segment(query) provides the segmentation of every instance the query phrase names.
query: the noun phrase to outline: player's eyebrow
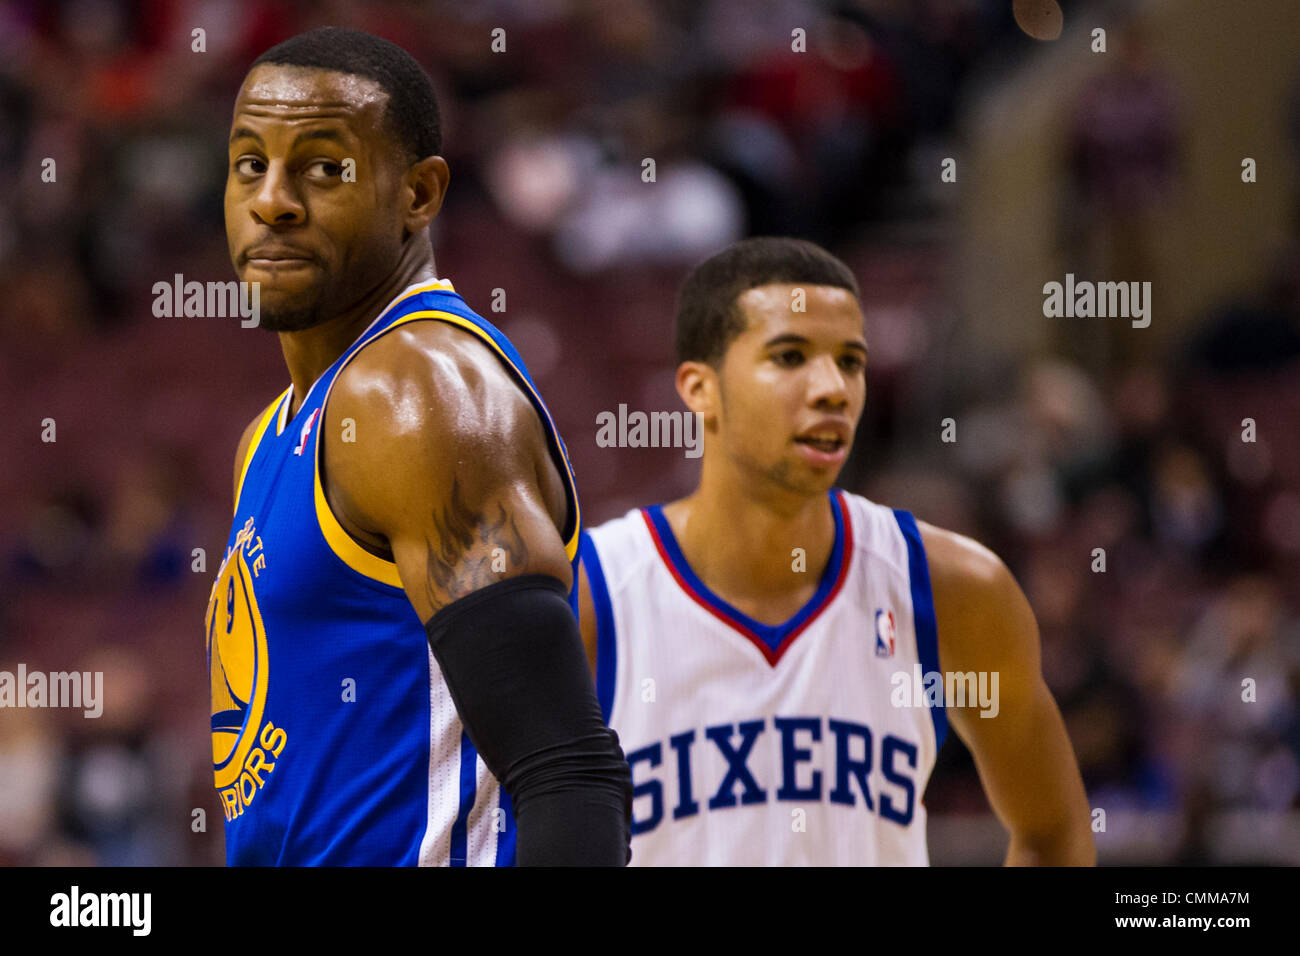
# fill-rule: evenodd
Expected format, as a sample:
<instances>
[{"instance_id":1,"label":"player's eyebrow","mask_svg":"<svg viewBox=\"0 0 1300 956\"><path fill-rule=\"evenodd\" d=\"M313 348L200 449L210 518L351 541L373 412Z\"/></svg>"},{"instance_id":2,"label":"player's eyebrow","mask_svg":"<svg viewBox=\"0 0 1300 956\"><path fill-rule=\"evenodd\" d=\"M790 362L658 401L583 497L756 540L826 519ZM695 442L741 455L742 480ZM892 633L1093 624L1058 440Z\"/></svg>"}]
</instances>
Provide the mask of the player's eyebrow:
<instances>
[{"instance_id":1,"label":"player's eyebrow","mask_svg":"<svg viewBox=\"0 0 1300 956\"><path fill-rule=\"evenodd\" d=\"M782 333L770 339L764 343L764 348L771 348L776 346L789 344L800 345L808 345L812 343L806 337L791 333ZM846 340L841 344L847 348L851 348L866 354L868 349L865 343L859 340Z\"/></svg>"},{"instance_id":2,"label":"player's eyebrow","mask_svg":"<svg viewBox=\"0 0 1300 956\"><path fill-rule=\"evenodd\" d=\"M343 134L336 130L326 129L318 129L301 131L291 143L290 149L297 148L301 143L312 140L328 140L345 146L346 140ZM230 143L242 138L250 138L261 146L263 140L256 132L246 127L237 127L231 131Z\"/></svg>"},{"instance_id":3,"label":"player's eyebrow","mask_svg":"<svg viewBox=\"0 0 1300 956\"><path fill-rule=\"evenodd\" d=\"M770 339L764 343L764 348L785 344L792 344L805 345L810 344L810 340L805 337L791 333L782 333Z\"/></svg>"},{"instance_id":4,"label":"player's eyebrow","mask_svg":"<svg viewBox=\"0 0 1300 956\"><path fill-rule=\"evenodd\" d=\"M291 144L291 149L298 147L301 143L312 140L325 140L334 142L340 145L345 145L346 139L343 134L336 130L330 129L305 130L296 136Z\"/></svg>"}]
</instances>

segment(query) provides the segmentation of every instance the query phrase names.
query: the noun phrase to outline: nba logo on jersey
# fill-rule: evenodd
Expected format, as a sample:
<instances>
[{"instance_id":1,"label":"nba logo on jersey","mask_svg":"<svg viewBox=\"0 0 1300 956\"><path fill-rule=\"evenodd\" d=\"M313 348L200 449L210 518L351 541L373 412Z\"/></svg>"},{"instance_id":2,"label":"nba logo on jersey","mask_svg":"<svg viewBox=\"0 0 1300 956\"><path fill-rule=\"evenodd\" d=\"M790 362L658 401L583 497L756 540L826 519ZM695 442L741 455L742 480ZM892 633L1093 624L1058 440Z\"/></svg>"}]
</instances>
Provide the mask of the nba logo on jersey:
<instances>
[{"instance_id":1,"label":"nba logo on jersey","mask_svg":"<svg viewBox=\"0 0 1300 956\"><path fill-rule=\"evenodd\" d=\"M876 638L875 653L877 657L887 658L894 656L896 630L893 612L878 608L875 613L875 626Z\"/></svg>"},{"instance_id":2,"label":"nba logo on jersey","mask_svg":"<svg viewBox=\"0 0 1300 956\"><path fill-rule=\"evenodd\" d=\"M293 450L293 454L301 456L303 452L307 438L316 419L321 409L318 408L313 411L301 430L299 443Z\"/></svg>"}]
</instances>

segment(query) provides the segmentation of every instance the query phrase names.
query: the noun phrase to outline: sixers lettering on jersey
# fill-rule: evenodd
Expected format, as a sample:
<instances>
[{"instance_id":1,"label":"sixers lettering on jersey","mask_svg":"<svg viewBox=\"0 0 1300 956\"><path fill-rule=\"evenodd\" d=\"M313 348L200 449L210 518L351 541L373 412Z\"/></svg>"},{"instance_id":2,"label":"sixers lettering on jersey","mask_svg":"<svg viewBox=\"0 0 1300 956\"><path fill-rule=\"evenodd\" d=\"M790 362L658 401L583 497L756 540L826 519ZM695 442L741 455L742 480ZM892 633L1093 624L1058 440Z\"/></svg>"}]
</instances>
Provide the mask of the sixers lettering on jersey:
<instances>
[{"instance_id":1,"label":"sixers lettering on jersey","mask_svg":"<svg viewBox=\"0 0 1300 956\"><path fill-rule=\"evenodd\" d=\"M898 708L890 705L891 675L919 661L923 670L938 669L937 640L924 548L913 517L835 489L828 499L835 522L835 545L816 592L805 607L779 627L752 620L710 591L687 564L660 507L637 510L582 535L581 557L591 586L597 622L597 689L608 721L619 734L634 775L633 865L927 865L923 793L947 728L943 708Z\"/></svg>"},{"instance_id":2,"label":"sixers lettering on jersey","mask_svg":"<svg viewBox=\"0 0 1300 956\"><path fill-rule=\"evenodd\" d=\"M328 395L341 370L370 342L410 321L442 321L470 332L498 355L535 407L566 490L568 509L563 537L570 559L576 563L580 522L576 493L563 444L518 355L501 333L472 311L444 279L407 288L314 384L291 419L292 385L267 407L253 432L242 468L228 548L211 591L205 629L211 688L211 724L214 776L224 813L228 864L270 865L510 865L514 858L514 823L508 796L488 770L467 736L394 563L364 549L344 531L327 503L321 476L321 435Z\"/></svg>"},{"instance_id":3,"label":"sixers lettering on jersey","mask_svg":"<svg viewBox=\"0 0 1300 956\"><path fill-rule=\"evenodd\" d=\"M917 791L915 773L919 745L890 735L878 739L866 725L831 718L776 716L769 722L776 734L764 734L770 726L766 717L705 728L703 736L718 752L726 767L719 780L702 779L692 764L697 731L689 730L627 754L634 778L633 836L653 830L664 820L665 792L676 800L671 819L680 820L701 812L700 796L708 797L703 805L708 811L764 803L771 799L803 804L824 799L850 808L860 803L864 809L906 828L913 820ZM778 778L760 782L750 767L751 752L766 745L777 748ZM888 786L873 795L870 779L874 765L879 767ZM823 723L826 729L827 746L821 750L821 761L814 759L815 745L823 741ZM666 749L673 754L662 774L654 771L663 764ZM638 773L639 763L651 768L649 776Z\"/></svg>"}]
</instances>

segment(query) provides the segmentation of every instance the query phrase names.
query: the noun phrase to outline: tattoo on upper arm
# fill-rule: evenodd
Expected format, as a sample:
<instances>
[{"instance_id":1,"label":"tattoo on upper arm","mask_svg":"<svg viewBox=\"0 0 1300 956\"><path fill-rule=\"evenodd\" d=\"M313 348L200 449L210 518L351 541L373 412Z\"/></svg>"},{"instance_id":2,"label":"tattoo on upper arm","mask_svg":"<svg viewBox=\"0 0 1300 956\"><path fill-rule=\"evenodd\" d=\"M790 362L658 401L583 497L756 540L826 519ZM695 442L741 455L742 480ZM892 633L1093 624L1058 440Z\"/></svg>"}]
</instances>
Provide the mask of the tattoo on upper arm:
<instances>
[{"instance_id":1,"label":"tattoo on upper arm","mask_svg":"<svg viewBox=\"0 0 1300 956\"><path fill-rule=\"evenodd\" d=\"M450 500L440 515L433 515L437 536L426 541L427 559L426 595L435 611L457 599L500 580L504 570L526 566L529 552L513 517L499 502L496 506L497 516L492 518L476 513L461 500L458 480L453 479Z\"/></svg>"}]
</instances>

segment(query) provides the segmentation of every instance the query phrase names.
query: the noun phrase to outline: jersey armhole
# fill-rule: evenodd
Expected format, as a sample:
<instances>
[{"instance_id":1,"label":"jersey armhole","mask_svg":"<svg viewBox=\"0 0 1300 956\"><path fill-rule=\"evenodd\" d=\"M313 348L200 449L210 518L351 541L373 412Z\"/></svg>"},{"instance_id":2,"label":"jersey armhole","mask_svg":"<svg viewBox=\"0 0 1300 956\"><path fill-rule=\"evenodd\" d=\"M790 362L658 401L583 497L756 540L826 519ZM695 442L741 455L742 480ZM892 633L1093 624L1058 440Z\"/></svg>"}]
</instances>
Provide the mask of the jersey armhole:
<instances>
[{"instance_id":1,"label":"jersey armhole","mask_svg":"<svg viewBox=\"0 0 1300 956\"><path fill-rule=\"evenodd\" d=\"M251 437L242 462L240 476L234 497L233 514L237 515L242 491L248 472L257 449L264 434L292 386L289 386L264 410Z\"/></svg>"},{"instance_id":2,"label":"jersey armhole","mask_svg":"<svg viewBox=\"0 0 1300 956\"><path fill-rule=\"evenodd\" d=\"M911 513L895 508L894 513L907 547L909 580L913 611L913 620L918 660L923 674L940 673L936 619L927 559L919 530ZM942 701L928 708L933 724L936 746L936 759L947 733L948 720Z\"/></svg>"},{"instance_id":3,"label":"jersey armhole","mask_svg":"<svg viewBox=\"0 0 1300 956\"><path fill-rule=\"evenodd\" d=\"M321 473L323 451L321 437L325 430L325 416L328 399L342 369L341 367L331 381L322 399L312 447L313 463L313 500L317 526L328 547L340 561L368 581L405 591L395 562L383 558L366 549L342 525L334 513L325 493Z\"/></svg>"},{"instance_id":4,"label":"jersey armhole","mask_svg":"<svg viewBox=\"0 0 1300 956\"><path fill-rule=\"evenodd\" d=\"M598 552L590 535L584 532L580 536L579 553L581 562L586 571L596 616L597 634L596 672L595 679L597 694L605 724L609 724L615 701L617 666L617 644L613 612L607 584Z\"/></svg>"}]
</instances>

